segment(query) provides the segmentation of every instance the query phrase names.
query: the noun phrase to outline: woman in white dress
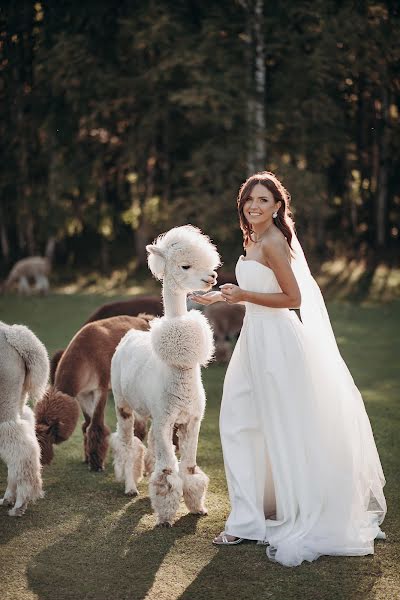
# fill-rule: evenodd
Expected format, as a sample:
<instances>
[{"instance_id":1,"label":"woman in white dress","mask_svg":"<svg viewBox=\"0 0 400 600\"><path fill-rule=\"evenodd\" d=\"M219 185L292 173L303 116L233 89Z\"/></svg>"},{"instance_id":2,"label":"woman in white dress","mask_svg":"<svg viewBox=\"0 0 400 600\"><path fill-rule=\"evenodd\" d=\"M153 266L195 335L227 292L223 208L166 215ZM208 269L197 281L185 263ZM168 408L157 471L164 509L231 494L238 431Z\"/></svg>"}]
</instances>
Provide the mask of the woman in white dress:
<instances>
[{"instance_id":1,"label":"woman in white dress","mask_svg":"<svg viewBox=\"0 0 400 600\"><path fill-rule=\"evenodd\" d=\"M238 198L238 208L246 255L240 257L235 271L239 285L224 284L219 291L191 298L205 305L218 301L245 303L246 311L243 327L225 376L220 422L220 429L231 511L224 530L212 543L219 545L234 545L246 539L266 543L268 558L288 566L298 565L304 560L313 561L321 555L366 555L374 552L374 539L385 536L379 528L387 511L383 493L384 477L368 417L360 394L338 350L320 290L312 277L295 233L289 210L289 194L272 173L264 172L253 175L241 187ZM300 308L301 321L292 309Z\"/></svg>"}]
</instances>

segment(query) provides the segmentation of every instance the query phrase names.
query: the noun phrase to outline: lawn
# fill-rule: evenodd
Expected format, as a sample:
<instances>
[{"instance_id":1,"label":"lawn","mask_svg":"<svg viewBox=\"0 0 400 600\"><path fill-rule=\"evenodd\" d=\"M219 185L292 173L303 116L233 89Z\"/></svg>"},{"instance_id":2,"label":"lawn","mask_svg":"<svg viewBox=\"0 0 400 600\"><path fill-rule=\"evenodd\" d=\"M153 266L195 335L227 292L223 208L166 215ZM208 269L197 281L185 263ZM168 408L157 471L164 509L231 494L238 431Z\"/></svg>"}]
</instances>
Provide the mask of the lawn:
<instances>
[{"instance_id":1,"label":"lawn","mask_svg":"<svg viewBox=\"0 0 400 600\"><path fill-rule=\"evenodd\" d=\"M224 372L224 368L214 365L203 371L208 403L200 437L198 462L211 477L207 501L209 516L200 518L188 515L182 503L175 526L170 529L156 529L147 493L147 480L139 484L140 496L136 499L125 499L121 484L115 483L110 460L104 473L90 473L82 462L82 437L79 426L69 441L57 448L54 463L44 469L45 498L30 506L24 518L12 519L0 506L0 560L1 600L123 600L183 600L260 599L293 600L400 600L399 408L400 304L395 302L387 305L357 305L334 303L329 306L334 327L342 352L364 397L387 479L388 516L383 527L388 536L387 541L377 543L375 556L337 558L324 556L314 563L291 569L270 563L265 556L265 548L249 543L227 548L213 548L211 538L221 530L229 510L218 431L218 415ZM89 313L101 303L111 299L98 295L54 295L44 298L0 297L0 319L9 323L24 323L31 327L46 345L50 353L65 345ZM0 491L5 491L7 469L0 463ZM115 421L111 397L107 415L108 424L113 428Z\"/></svg>"}]
</instances>

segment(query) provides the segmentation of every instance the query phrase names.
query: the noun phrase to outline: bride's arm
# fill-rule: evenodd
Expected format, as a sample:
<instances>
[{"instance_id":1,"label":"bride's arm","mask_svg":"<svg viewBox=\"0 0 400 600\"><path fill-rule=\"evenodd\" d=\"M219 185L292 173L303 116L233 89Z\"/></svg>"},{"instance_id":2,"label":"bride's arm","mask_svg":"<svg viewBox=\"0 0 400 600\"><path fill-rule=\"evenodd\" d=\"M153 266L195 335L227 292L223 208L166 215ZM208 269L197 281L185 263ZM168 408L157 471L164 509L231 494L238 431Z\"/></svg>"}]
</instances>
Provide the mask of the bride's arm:
<instances>
[{"instance_id":1,"label":"bride's arm","mask_svg":"<svg viewBox=\"0 0 400 600\"><path fill-rule=\"evenodd\" d=\"M283 239L275 239L272 244L269 240L263 243L262 249L264 258L274 273L282 292L278 293L266 293L254 292L243 290L239 287L232 284L227 284L221 287L222 297L229 303L248 302L263 306L275 308L299 308L301 304L301 296L299 288L291 267L287 251L287 242Z\"/></svg>"}]
</instances>

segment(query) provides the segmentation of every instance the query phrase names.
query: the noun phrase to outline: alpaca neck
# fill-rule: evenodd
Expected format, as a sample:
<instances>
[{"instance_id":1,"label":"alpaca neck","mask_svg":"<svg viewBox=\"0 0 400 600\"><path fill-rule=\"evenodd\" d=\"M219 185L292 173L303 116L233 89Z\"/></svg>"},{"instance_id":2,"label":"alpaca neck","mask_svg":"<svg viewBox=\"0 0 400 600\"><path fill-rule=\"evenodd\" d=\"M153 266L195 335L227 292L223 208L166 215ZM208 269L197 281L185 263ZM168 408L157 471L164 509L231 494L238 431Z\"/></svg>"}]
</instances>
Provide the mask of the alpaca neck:
<instances>
[{"instance_id":1,"label":"alpaca neck","mask_svg":"<svg viewBox=\"0 0 400 600\"><path fill-rule=\"evenodd\" d=\"M174 292L164 282L162 294L163 296L164 311L164 315L168 317L178 317L187 314L186 294L182 291Z\"/></svg>"}]
</instances>

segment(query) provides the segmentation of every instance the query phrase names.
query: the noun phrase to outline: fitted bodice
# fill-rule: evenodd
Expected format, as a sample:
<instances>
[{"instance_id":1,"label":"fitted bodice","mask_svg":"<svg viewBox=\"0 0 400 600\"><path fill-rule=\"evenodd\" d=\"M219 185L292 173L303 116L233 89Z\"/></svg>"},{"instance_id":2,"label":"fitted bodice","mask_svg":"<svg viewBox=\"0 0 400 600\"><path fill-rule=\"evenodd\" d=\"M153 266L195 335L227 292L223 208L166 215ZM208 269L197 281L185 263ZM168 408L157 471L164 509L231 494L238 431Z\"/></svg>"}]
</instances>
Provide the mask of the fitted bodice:
<instances>
[{"instance_id":1,"label":"fitted bodice","mask_svg":"<svg viewBox=\"0 0 400 600\"><path fill-rule=\"evenodd\" d=\"M243 255L240 256L236 266L236 276L240 287L249 291L267 293L278 293L282 291L274 274L273 270L259 262L254 260L246 259Z\"/></svg>"},{"instance_id":2,"label":"fitted bodice","mask_svg":"<svg viewBox=\"0 0 400 600\"><path fill-rule=\"evenodd\" d=\"M235 271L237 280L240 287L244 290L253 292L268 293L280 293L282 292L275 275L272 269L255 260L246 259L242 254L238 260ZM276 315L281 314L290 315L289 309L283 308L271 308L246 302L246 315L253 314L267 315L267 313Z\"/></svg>"}]
</instances>

